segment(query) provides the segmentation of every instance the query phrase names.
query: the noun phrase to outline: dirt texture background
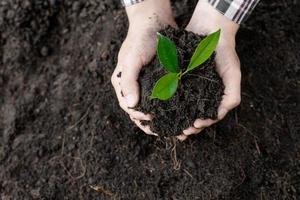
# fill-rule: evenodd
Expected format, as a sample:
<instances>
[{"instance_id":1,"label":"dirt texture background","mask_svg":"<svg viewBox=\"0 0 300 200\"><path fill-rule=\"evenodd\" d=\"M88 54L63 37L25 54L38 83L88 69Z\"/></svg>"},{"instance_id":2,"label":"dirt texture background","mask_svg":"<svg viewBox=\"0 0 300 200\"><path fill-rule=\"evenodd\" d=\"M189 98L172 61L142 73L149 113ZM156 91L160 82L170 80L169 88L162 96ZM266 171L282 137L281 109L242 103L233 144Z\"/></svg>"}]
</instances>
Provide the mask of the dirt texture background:
<instances>
[{"instance_id":1,"label":"dirt texture background","mask_svg":"<svg viewBox=\"0 0 300 200\"><path fill-rule=\"evenodd\" d=\"M27 199L180 199L267 199L300 199L300 124L299 120L300 84L300 33L300 1L265 0L261 2L247 22L240 30L237 40L237 47L242 65L242 102L239 108L233 111L225 120L183 143L172 141L164 141L145 135L135 127L119 107L110 83L110 76L115 66L117 53L126 32L123 28L127 23L124 11L117 0L0 0L0 198L4 200ZM195 4L195 0L173 1L174 10L179 21L184 21L188 19Z\"/></svg>"}]
</instances>

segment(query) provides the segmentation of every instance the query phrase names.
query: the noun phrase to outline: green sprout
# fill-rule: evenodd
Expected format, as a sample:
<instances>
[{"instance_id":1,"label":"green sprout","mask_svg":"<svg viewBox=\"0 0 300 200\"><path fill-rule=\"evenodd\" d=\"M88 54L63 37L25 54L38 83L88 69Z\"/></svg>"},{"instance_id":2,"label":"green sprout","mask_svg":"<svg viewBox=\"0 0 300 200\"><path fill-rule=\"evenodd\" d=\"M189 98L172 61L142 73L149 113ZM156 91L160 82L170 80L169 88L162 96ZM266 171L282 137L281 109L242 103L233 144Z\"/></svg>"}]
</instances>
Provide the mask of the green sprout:
<instances>
[{"instance_id":1,"label":"green sprout","mask_svg":"<svg viewBox=\"0 0 300 200\"><path fill-rule=\"evenodd\" d=\"M207 60L208 60L215 50L219 40L221 29L209 35L202 40L198 45L190 61L188 66L186 67L185 71L181 71L179 67L179 61L175 44L167 37L157 32L158 37L157 54L160 62L169 73L161 77L156 83L154 87L150 98L152 99L167 100L174 96L178 87L179 82L182 77L183 76L192 70L196 68L202 64Z\"/></svg>"}]
</instances>

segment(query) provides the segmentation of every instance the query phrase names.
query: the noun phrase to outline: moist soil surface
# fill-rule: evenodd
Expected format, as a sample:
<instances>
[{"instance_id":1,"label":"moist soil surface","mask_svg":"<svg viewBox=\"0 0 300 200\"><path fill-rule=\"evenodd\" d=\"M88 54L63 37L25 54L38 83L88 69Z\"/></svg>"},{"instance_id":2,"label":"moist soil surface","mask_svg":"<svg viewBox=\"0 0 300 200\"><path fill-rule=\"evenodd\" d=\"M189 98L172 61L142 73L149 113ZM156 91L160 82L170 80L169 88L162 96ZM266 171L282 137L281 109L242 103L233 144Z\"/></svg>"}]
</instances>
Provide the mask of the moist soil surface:
<instances>
[{"instance_id":1,"label":"moist soil surface","mask_svg":"<svg viewBox=\"0 0 300 200\"><path fill-rule=\"evenodd\" d=\"M223 92L223 84L221 79L215 69L214 55L202 65L181 78L178 89L173 97L166 101L162 101L157 99L150 99L151 93L157 80L167 73L168 73L160 63L158 57L157 57L141 71L139 82L141 86L141 100L138 108L137 109L143 112L152 114L154 118L152 122L144 122L144 125L149 124L152 131L156 133L160 136L173 136L180 135L183 130L193 125L194 120L199 118L204 119L210 118L215 120L217 117L217 109L221 100ZM177 49L181 70L184 71L188 65L191 58L196 48L203 37L201 37L191 32L188 32L181 29L174 29L169 27L160 32L174 42Z\"/></svg>"},{"instance_id":2,"label":"moist soil surface","mask_svg":"<svg viewBox=\"0 0 300 200\"><path fill-rule=\"evenodd\" d=\"M120 108L110 82L110 77L116 64L117 52L126 34L127 21L124 11L117 0L63 0L0 0L0 194L0 198L5 200L26 199L156 199L270 199L274 200L291 199L299 199L300 193L300 106L300 56L300 24L299 1L266 0L260 3L245 25L241 27L237 37L237 49L242 65L242 103L221 122L182 143L172 139L162 139L143 134ZM186 24L196 3L196 0L172 1L176 19L181 27Z\"/></svg>"}]
</instances>

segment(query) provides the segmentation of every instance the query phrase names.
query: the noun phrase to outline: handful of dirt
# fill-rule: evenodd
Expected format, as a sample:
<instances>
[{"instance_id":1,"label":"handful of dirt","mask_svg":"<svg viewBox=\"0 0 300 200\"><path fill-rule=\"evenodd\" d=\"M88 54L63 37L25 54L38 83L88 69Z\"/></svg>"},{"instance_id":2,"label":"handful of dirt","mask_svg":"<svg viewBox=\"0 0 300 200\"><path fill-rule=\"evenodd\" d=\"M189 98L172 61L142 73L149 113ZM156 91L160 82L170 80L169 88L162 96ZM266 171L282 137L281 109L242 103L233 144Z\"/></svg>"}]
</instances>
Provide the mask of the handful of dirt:
<instances>
[{"instance_id":1,"label":"handful of dirt","mask_svg":"<svg viewBox=\"0 0 300 200\"><path fill-rule=\"evenodd\" d=\"M162 101L157 99L150 99L151 92L157 80L164 75L166 71L159 61L157 56L141 71L139 79L141 87L141 98L140 103L137 109L145 113L151 113L155 118L150 122L146 122L143 124L149 124L152 131L159 134L159 136L173 136L180 135L184 129L193 125L194 120L199 118L204 119L216 119L217 115L217 109L220 103L224 87L221 79L215 69L214 54L210 59L187 75L182 77L175 95L170 99L166 101ZM203 37L184 30L169 27L160 32L172 40L176 45L179 58L180 66L182 70L187 66L197 46Z\"/></svg>"}]
</instances>

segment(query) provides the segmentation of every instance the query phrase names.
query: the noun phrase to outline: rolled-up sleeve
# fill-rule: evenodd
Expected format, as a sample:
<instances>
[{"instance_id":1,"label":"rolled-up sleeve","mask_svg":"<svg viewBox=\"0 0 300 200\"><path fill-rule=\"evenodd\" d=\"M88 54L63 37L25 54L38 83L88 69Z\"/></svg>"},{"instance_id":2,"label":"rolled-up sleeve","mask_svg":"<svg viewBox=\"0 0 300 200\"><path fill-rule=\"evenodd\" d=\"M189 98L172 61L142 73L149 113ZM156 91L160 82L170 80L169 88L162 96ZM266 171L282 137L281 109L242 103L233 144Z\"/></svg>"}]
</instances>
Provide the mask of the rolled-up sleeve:
<instances>
[{"instance_id":1,"label":"rolled-up sleeve","mask_svg":"<svg viewBox=\"0 0 300 200\"><path fill-rule=\"evenodd\" d=\"M213 7L225 16L231 20L239 24L243 23L248 17L254 9L259 2L259 0L207 0ZM145 0L121 0L122 5L126 7L126 6L130 6L141 2Z\"/></svg>"},{"instance_id":2,"label":"rolled-up sleeve","mask_svg":"<svg viewBox=\"0 0 300 200\"><path fill-rule=\"evenodd\" d=\"M145 0L121 0L122 5L126 7L126 6L130 6L136 4L137 3L139 3Z\"/></svg>"},{"instance_id":3,"label":"rolled-up sleeve","mask_svg":"<svg viewBox=\"0 0 300 200\"><path fill-rule=\"evenodd\" d=\"M243 23L248 17L254 9L258 3L260 1L258 0L208 0L209 3L217 10L225 16L231 20L239 24Z\"/></svg>"}]
</instances>

